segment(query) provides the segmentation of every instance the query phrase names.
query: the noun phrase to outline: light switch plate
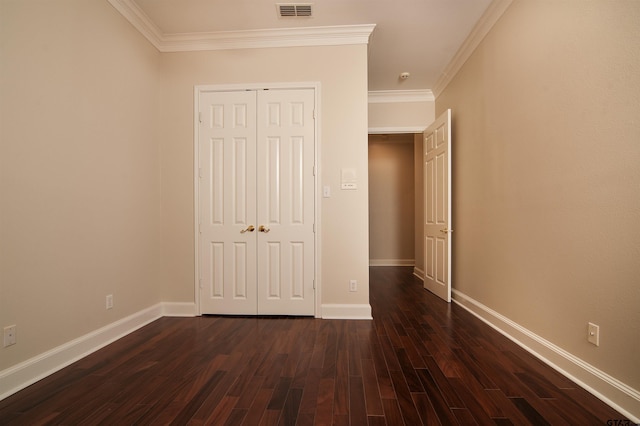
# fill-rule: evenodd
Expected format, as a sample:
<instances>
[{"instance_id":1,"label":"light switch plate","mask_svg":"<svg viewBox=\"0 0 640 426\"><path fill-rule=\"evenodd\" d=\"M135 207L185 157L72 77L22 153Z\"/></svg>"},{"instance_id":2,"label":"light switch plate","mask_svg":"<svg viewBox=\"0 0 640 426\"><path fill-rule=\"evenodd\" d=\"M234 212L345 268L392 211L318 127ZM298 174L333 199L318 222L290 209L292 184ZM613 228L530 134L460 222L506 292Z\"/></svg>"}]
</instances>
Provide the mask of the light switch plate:
<instances>
[{"instance_id":1,"label":"light switch plate","mask_svg":"<svg viewBox=\"0 0 640 426\"><path fill-rule=\"evenodd\" d=\"M12 346L10 345L15 345L17 341L16 334L16 325L12 325L10 326L4 327L4 332L3 347Z\"/></svg>"},{"instance_id":2,"label":"light switch plate","mask_svg":"<svg viewBox=\"0 0 640 426\"><path fill-rule=\"evenodd\" d=\"M592 323L588 323L588 341L596 346L599 346L599 326L595 324Z\"/></svg>"},{"instance_id":3,"label":"light switch plate","mask_svg":"<svg viewBox=\"0 0 640 426\"><path fill-rule=\"evenodd\" d=\"M355 169L351 168L342 168L341 171L341 190L353 190L357 189L357 174Z\"/></svg>"}]
</instances>

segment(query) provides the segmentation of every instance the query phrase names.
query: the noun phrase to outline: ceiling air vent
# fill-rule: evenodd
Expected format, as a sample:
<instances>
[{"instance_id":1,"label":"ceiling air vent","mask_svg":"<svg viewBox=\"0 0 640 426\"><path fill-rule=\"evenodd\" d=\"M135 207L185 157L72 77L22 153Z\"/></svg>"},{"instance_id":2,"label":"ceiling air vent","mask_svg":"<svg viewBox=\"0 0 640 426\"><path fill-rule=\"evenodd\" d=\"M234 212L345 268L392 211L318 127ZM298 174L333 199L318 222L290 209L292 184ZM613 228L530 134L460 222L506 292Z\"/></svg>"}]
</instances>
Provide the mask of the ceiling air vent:
<instances>
[{"instance_id":1,"label":"ceiling air vent","mask_svg":"<svg viewBox=\"0 0 640 426\"><path fill-rule=\"evenodd\" d=\"M279 17L312 17L312 4L277 4L278 11Z\"/></svg>"}]
</instances>

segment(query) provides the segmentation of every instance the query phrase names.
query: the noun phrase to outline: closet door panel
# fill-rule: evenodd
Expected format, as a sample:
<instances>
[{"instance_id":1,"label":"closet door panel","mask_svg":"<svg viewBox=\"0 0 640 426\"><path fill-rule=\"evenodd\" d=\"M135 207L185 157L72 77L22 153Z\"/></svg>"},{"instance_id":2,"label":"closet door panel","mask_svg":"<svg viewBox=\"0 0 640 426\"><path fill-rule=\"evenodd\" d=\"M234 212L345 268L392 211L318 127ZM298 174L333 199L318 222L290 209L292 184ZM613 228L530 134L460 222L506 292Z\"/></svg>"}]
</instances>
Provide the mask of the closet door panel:
<instances>
[{"instance_id":1,"label":"closet door panel","mask_svg":"<svg viewBox=\"0 0 640 426\"><path fill-rule=\"evenodd\" d=\"M255 92L242 92L202 93L200 99L199 155L200 163L199 199L200 203L199 245L200 259L201 312L221 314L257 314L256 232L250 230L256 224L256 123Z\"/></svg>"}]
</instances>

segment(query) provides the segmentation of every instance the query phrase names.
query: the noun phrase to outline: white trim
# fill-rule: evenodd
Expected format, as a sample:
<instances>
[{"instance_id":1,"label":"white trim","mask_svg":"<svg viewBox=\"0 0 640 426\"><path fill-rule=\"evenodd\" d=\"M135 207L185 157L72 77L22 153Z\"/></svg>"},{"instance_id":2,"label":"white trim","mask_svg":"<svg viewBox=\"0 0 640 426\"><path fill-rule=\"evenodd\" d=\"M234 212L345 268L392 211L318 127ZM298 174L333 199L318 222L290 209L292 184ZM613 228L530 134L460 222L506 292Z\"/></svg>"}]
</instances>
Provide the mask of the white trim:
<instances>
[{"instance_id":1,"label":"white trim","mask_svg":"<svg viewBox=\"0 0 640 426\"><path fill-rule=\"evenodd\" d=\"M420 279L420 280L424 281L425 274L423 270L419 268L414 266L413 275Z\"/></svg>"},{"instance_id":2,"label":"white trim","mask_svg":"<svg viewBox=\"0 0 640 426\"><path fill-rule=\"evenodd\" d=\"M549 341L541 337L465 294L453 288L453 302L460 306L511 340L548 365L573 381L619 412L627 417L635 423L640 423L640 392L626 384L593 366Z\"/></svg>"},{"instance_id":3,"label":"white trim","mask_svg":"<svg viewBox=\"0 0 640 426\"><path fill-rule=\"evenodd\" d=\"M322 250L321 237L322 233L321 216L321 203L322 199L321 197L322 191L320 187L322 180L321 176L322 168L320 163L321 129L321 113L322 109L321 104L321 82L316 82L311 84L315 90L315 124L314 171L314 186L315 190L314 199L314 220L315 226L314 230L315 244L314 282L315 298L315 318L322 318L322 305L321 264L322 266L321 257Z\"/></svg>"},{"instance_id":4,"label":"white trim","mask_svg":"<svg viewBox=\"0 0 640 426\"><path fill-rule=\"evenodd\" d=\"M397 103L420 102L431 102L435 101L434 93L430 90L426 89L424 90L392 90L370 91L368 93L368 103Z\"/></svg>"},{"instance_id":5,"label":"white trim","mask_svg":"<svg viewBox=\"0 0 640 426\"><path fill-rule=\"evenodd\" d=\"M186 302L182 303L176 302L164 302L162 305L162 316L173 317L194 317L199 315L198 309L196 304L192 302Z\"/></svg>"},{"instance_id":6,"label":"white trim","mask_svg":"<svg viewBox=\"0 0 640 426\"><path fill-rule=\"evenodd\" d=\"M377 127L368 129L368 134L409 134L407 133L419 134L423 133L427 126L425 125L424 127L420 126L416 127Z\"/></svg>"},{"instance_id":7,"label":"white trim","mask_svg":"<svg viewBox=\"0 0 640 426\"><path fill-rule=\"evenodd\" d=\"M128 21L157 49L161 51L162 40L163 36L161 31L143 11L138 6L135 1L127 0L108 0L111 5Z\"/></svg>"},{"instance_id":8,"label":"white trim","mask_svg":"<svg viewBox=\"0 0 640 426\"><path fill-rule=\"evenodd\" d=\"M334 319L357 320L372 320L371 307L369 304L322 304L322 319Z\"/></svg>"},{"instance_id":9,"label":"white trim","mask_svg":"<svg viewBox=\"0 0 640 426\"><path fill-rule=\"evenodd\" d=\"M161 52L173 52L261 48L315 46L324 46L368 44L370 36L375 28L375 24L344 25L336 26L270 29L172 34L163 33L133 0L108 0L110 4Z\"/></svg>"},{"instance_id":10,"label":"white trim","mask_svg":"<svg viewBox=\"0 0 640 426\"><path fill-rule=\"evenodd\" d=\"M271 29L181 34L166 34L162 36L158 51L165 52L205 51L218 50L291 47L326 46L368 44L370 36L376 24L363 24L361 25L352 25L317 27Z\"/></svg>"},{"instance_id":11,"label":"white trim","mask_svg":"<svg viewBox=\"0 0 640 426\"><path fill-rule=\"evenodd\" d=\"M200 192L199 188L200 178L199 143L199 131L200 109L199 111L200 92L206 90L199 86L194 86L194 107L193 111L194 127L193 163L194 193L194 253L195 257L194 262L194 300L196 307L196 311L197 315L202 315L200 299L201 288L200 263L199 261L200 257L199 243L200 243L199 233L200 221L200 203L199 196Z\"/></svg>"},{"instance_id":12,"label":"white trim","mask_svg":"<svg viewBox=\"0 0 640 426\"><path fill-rule=\"evenodd\" d=\"M217 92L251 90L258 90L267 89L271 90L282 89L310 89L319 90L320 86L320 82L301 81L303 82L274 82L252 83L219 84L210 84L198 85L194 87L196 95L203 92ZM197 116L194 116L196 122L197 124ZM196 108L198 105L196 101Z\"/></svg>"},{"instance_id":13,"label":"white trim","mask_svg":"<svg viewBox=\"0 0 640 426\"><path fill-rule=\"evenodd\" d=\"M415 262L415 259L370 259L369 264L371 266L414 266Z\"/></svg>"},{"instance_id":14,"label":"white trim","mask_svg":"<svg viewBox=\"0 0 640 426\"><path fill-rule=\"evenodd\" d=\"M290 83L257 83L214 85L198 85L194 87L194 109L193 113L194 123L194 139L193 144L194 160L193 164L194 182L194 233L195 237L194 248L195 252L194 295L196 316L202 314L200 303L200 280L199 273L200 269L199 260L200 256L199 249L199 189L199 101L201 93L245 90L276 89L314 89L314 106L315 112L314 135L315 139L314 158L315 179L314 188L314 208L315 230L314 237L315 243L314 274L315 292L314 315L317 319L322 317L321 291L321 245L320 241L321 229L320 217L321 207L320 173L319 156L321 144L320 132L321 126L321 109L320 104L321 82L292 82Z\"/></svg>"},{"instance_id":15,"label":"white trim","mask_svg":"<svg viewBox=\"0 0 640 426\"><path fill-rule=\"evenodd\" d=\"M437 98L451 81L459 71L488 33L511 4L513 0L493 0L487 8L470 33L450 62L445 68L434 86L433 91L435 97Z\"/></svg>"},{"instance_id":16,"label":"white trim","mask_svg":"<svg viewBox=\"0 0 640 426\"><path fill-rule=\"evenodd\" d=\"M81 359L163 316L164 305L160 303L155 305L91 332L4 370L0 371L0 400L5 398Z\"/></svg>"}]
</instances>

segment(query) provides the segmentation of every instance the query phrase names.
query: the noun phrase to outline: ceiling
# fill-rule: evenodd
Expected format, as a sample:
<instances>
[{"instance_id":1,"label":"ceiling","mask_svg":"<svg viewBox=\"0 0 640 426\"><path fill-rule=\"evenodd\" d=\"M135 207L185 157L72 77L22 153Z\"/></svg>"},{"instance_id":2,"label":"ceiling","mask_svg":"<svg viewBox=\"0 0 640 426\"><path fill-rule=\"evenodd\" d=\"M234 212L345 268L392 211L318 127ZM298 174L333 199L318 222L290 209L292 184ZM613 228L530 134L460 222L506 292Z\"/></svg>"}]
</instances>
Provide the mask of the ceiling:
<instances>
[{"instance_id":1,"label":"ceiling","mask_svg":"<svg viewBox=\"0 0 640 426\"><path fill-rule=\"evenodd\" d=\"M347 25L376 24L369 41L369 69L368 82L370 91L405 90L430 90L437 84L444 71L490 5L493 0L315 0L296 2L284 0L278 3L312 4L312 17L284 18L278 16L277 0L128 0L142 12L160 34L167 35L274 29L342 26ZM404 80L399 77L402 72L410 72L410 77Z\"/></svg>"}]
</instances>

